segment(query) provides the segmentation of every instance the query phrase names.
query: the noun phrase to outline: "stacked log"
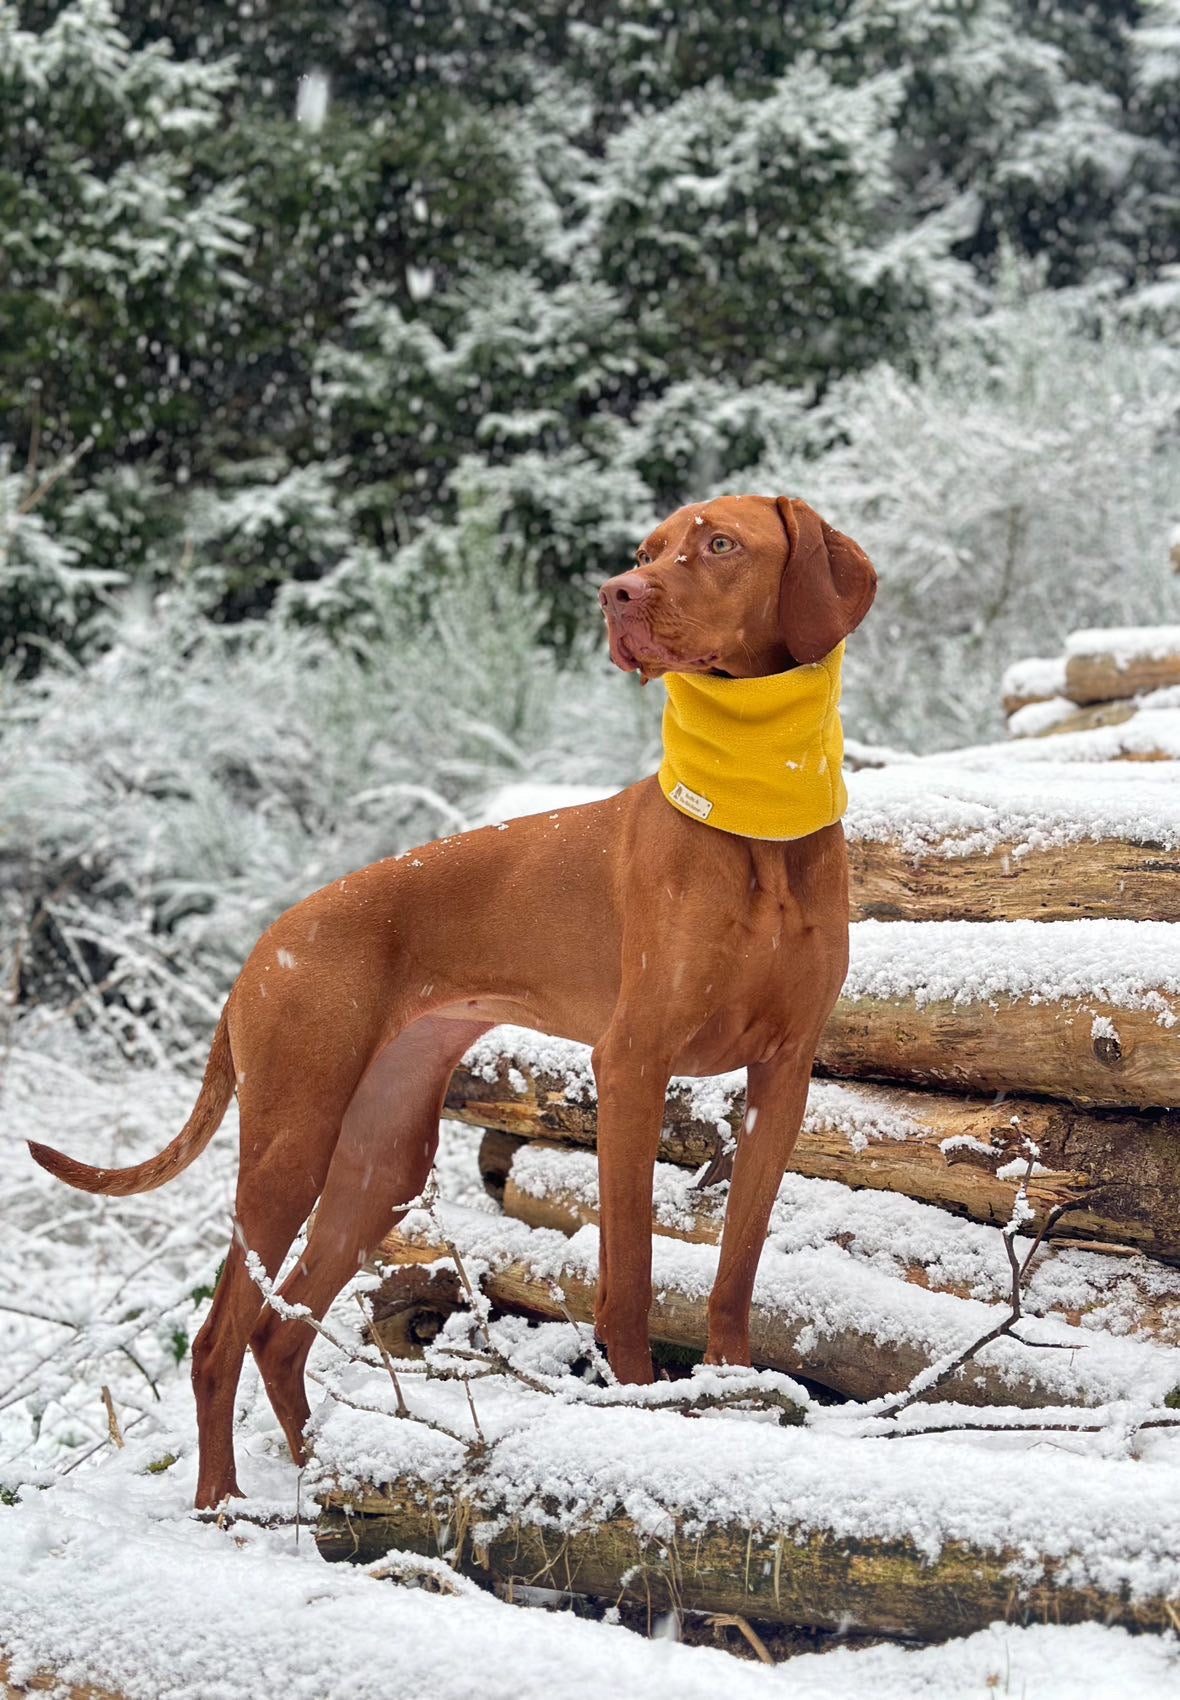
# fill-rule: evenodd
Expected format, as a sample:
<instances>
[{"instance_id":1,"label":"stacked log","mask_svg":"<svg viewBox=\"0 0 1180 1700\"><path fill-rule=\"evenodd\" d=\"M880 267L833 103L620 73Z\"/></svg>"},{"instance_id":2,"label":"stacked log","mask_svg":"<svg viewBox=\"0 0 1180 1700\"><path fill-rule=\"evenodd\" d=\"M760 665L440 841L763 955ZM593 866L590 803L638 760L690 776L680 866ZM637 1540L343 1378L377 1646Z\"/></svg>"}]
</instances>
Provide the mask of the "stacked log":
<instances>
[{"instance_id":1,"label":"stacked log","mask_svg":"<svg viewBox=\"0 0 1180 1700\"><path fill-rule=\"evenodd\" d=\"M1069 1209L1057 1237L1116 1246L1180 1264L1180 1112L1144 1114L1082 1108L1042 1098L963 1095L883 1085L814 1080L790 1171L856 1189L893 1191L980 1223L1002 1226L1010 1218L1014 1189L1012 1163L1025 1163L1030 1138L1040 1152L1027 1187L1033 1233L1043 1227L1050 1212ZM563 1074L530 1057L524 1036L456 1071L446 1101L446 1116L486 1132L479 1157L489 1191L502 1196L515 1154L523 1141L556 1142L583 1148L594 1145L596 1104L582 1082L571 1100ZM702 1114L692 1082L672 1082L658 1154L662 1162L694 1170L712 1162L736 1138L745 1110L744 1082L737 1076L719 1083L715 1103Z\"/></svg>"},{"instance_id":2,"label":"stacked log","mask_svg":"<svg viewBox=\"0 0 1180 1700\"><path fill-rule=\"evenodd\" d=\"M827 1242L792 1248L773 1229L760 1263L751 1322L751 1351L758 1366L806 1378L848 1399L865 1400L902 1391L920 1372L969 1344L995 1321L996 1306L928 1275L920 1261L901 1279L841 1244L841 1228L834 1223ZM472 1275L496 1309L592 1327L598 1268L598 1235L576 1230L597 1220L597 1188L566 1152L551 1153L544 1179L511 1179L504 1198L508 1221L454 1208L414 1213L386 1239L381 1257L397 1268L376 1301L375 1325L391 1351L405 1331L401 1318L391 1339L382 1322L403 1298L406 1267L451 1262ZM1037 1351L1014 1341L998 1341L985 1358L965 1362L929 1395L938 1403L1020 1409L1101 1405L1131 1394L1163 1403L1180 1389L1180 1351L1167 1343L1174 1334L1180 1284L1173 1278L1151 1319L1145 1307L1132 1308L1135 1336L1116 1340L1066 1322L1058 1312L1024 1319L1028 1339L1047 1341L1055 1350ZM718 1256L701 1212L699 1238L686 1214L671 1222L656 1215L650 1331L655 1343L699 1358L707 1341L706 1303ZM432 1309L444 1301L437 1289L429 1295Z\"/></svg>"},{"instance_id":3,"label":"stacked log","mask_svg":"<svg viewBox=\"0 0 1180 1700\"><path fill-rule=\"evenodd\" d=\"M852 774L845 828L850 853L852 919L907 920L1069 920L1077 918L1180 921L1180 764L1157 763L1149 765L1013 762L1013 747L1002 745L992 765L942 757Z\"/></svg>"},{"instance_id":4,"label":"stacked log","mask_svg":"<svg viewBox=\"0 0 1180 1700\"><path fill-rule=\"evenodd\" d=\"M750 1323L753 1361L853 1402L889 1398L941 1363L924 1401L1035 1414L1130 1400L1163 1410L1180 1404L1180 775L1180 695L1180 628L1144 633L1075 634L1062 661L1008 677L1005 706L1018 717L1058 697L1091 722L1049 738L860 770L850 776L851 953L848 980L821 1039L808 1107L764 1247ZM657 1602L820 1626L842 1617L853 1587L857 1622L885 1631L933 1636L1028 1612L1159 1626L1175 1620L1175 1600L1076 1586L1076 1568L1047 1566L1035 1585L1013 1587L1010 1555L948 1540L932 1562L882 1530L861 1541L834 1539L829 1528L717 1520L692 1524L693 1567L669 1557L690 1526L670 1507L672 1538L654 1547L621 1509L582 1527L571 1510L556 1547L493 1488L485 1455L444 1490L404 1469L396 1481L345 1488L326 1474L320 1540L327 1557L363 1556L389 1546L441 1552L438 1511L444 1505L450 1548L470 1575ZM444 1114L481 1132L479 1166L499 1212L414 1211L385 1243L373 1327L389 1352L419 1355L476 1286L493 1310L592 1330L597 1274L596 1091L587 1049L501 1028L483 1038L453 1075ZM733 1153L743 1134L744 1078L671 1082L656 1171L651 1338L669 1362L700 1357ZM1020 1339L998 1338L976 1357L963 1353L1006 1313L1012 1273L998 1229L1009 1223L1021 1189L1021 1259L1046 1235L1026 1273ZM466 1546L453 1518L487 1533Z\"/></svg>"},{"instance_id":5,"label":"stacked log","mask_svg":"<svg viewBox=\"0 0 1180 1700\"><path fill-rule=\"evenodd\" d=\"M1075 736L1120 726L1145 714L1149 720L1126 735L1091 743L1091 759L1172 759L1180 750L1180 626L1149 627L1077 631L1067 638L1064 656L1017 662L1006 671L1002 685L1002 703L1012 737L1037 739L1047 737L1072 739L1081 753L1087 746Z\"/></svg>"}]
</instances>

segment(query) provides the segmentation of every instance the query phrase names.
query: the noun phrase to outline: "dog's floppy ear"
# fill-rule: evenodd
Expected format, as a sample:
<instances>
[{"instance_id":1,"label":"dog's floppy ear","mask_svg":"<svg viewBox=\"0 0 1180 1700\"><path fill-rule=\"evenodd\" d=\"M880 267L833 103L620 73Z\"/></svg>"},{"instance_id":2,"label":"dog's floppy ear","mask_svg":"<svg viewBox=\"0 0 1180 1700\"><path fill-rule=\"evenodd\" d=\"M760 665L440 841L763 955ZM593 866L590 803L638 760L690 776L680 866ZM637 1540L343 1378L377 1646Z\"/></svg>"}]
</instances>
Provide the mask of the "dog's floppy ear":
<instances>
[{"instance_id":1,"label":"dog's floppy ear","mask_svg":"<svg viewBox=\"0 0 1180 1700\"><path fill-rule=\"evenodd\" d=\"M780 627L784 643L797 663L813 663L823 658L859 625L875 598L877 575L865 552L850 538L833 528L803 500L780 497L775 502L787 534L788 552L780 595Z\"/></svg>"}]
</instances>

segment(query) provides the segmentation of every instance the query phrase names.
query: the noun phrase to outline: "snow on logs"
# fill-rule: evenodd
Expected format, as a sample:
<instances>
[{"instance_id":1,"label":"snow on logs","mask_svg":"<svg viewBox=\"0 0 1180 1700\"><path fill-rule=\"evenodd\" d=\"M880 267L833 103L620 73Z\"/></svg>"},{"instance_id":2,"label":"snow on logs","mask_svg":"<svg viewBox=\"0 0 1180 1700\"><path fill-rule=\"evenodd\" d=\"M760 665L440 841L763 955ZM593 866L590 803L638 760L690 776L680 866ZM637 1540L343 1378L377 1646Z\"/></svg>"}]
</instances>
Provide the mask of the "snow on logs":
<instances>
[{"instance_id":1,"label":"snow on logs","mask_svg":"<svg viewBox=\"0 0 1180 1700\"><path fill-rule=\"evenodd\" d=\"M858 772L849 779L850 804L845 820L850 862L853 919L976 920L1106 918L1180 921L1180 764L1162 763L1132 769L1122 764L1005 764L1000 770L971 770L941 759Z\"/></svg>"},{"instance_id":2,"label":"snow on logs","mask_svg":"<svg viewBox=\"0 0 1180 1700\"><path fill-rule=\"evenodd\" d=\"M997 1304L1010 1298L1012 1272L1002 1243L994 1230L893 1192L855 1191L837 1182L812 1180L790 1170L781 1184L767 1235L778 1255L830 1247L855 1263L926 1290ZM1126 1252L1118 1246L1056 1238L1034 1258L1021 1302L1026 1315L1054 1316L1073 1325L1113 1326L1117 1332L1180 1347L1180 1271ZM593 1152L539 1142L513 1142L501 1190L504 1213L519 1221L571 1235L600 1221L597 1167ZM696 1244L716 1245L720 1242L726 1199L723 1186L701 1187L690 1170L658 1162L653 1195L653 1232Z\"/></svg>"},{"instance_id":3,"label":"snow on logs","mask_svg":"<svg viewBox=\"0 0 1180 1700\"><path fill-rule=\"evenodd\" d=\"M1030 1091L1082 1104L1147 1108L1180 1105L1180 930L1173 922L1120 920L862 923L852 925L850 970L841 996L820 1040L819 1063L833 1075L889 1078L975 1091Z\"/></svg>"},{"instance_id":4,"label":"snow on logs","mask_svg":"<svg viewBox=\"0 0 1180 1700\"><path fill-rule=\"evenodd\" d=\"M1028 706L1049 701L1064 695L1065 685L1065 657L1035 657L1018 660L1007 667L1001 681L1002 709L1009 716Z\"/></svg>"},{"instance_id":5,"label":"snow on logs","mask_svg":"<svg viewBox=\"0 0 1180 1700\"><path fill-rule=\"evenodd\" d=\"M1027 1191L1035 1231L1051 1209L1069 1207L1054 1236L1114 1243L1180 1262L1180 1114L1091 1111L1048 1100L1022 1097L976 1097L863 1083L812 1080L803 1126L790 1161L793 1174L873 1191L888 1189L987 1224L1001 1225L1009 1219L1015 1190L1014 1163L1026 1168L1028 1139L1040 1153ZM596 1136L596 1094L587 1048L504 1027L481 1040L452 1078L444 1114L493 1133L485 1136L480 1159L489 1189L501 1196L515 1146L520 1138L592 1146ZM712 1080L674 1080L670 1085L659 1152L662 1161L698 1169L731 1144L745 1113L744 1076L737 1072Z\"/></svg>"},{"instance_id":6,"label":"snow on logs","mask_svg":"<svg viewBox=\"0 0 1180 1700\"><path fill-rule=\"evenodd\" d=\"M1125 699L1171 686L1180 685L1180 625L1076 631L1066 641L1064 695L1077 704Z\"/></svg>"},{"instance_id":7,"label":"snow on logs","mask_svg":"<svg viewBox=\"0 0 1180 1700\"><path fill-rule=\"evenodd\" d=\"M1074 1451L987 1449L968 1435L872 1440L834 1413L812 1410L808 1426L782 1426L715 1411L709 1421L688 1421L675 1410L642 1407L643 1389L629 1389L631 1405L594 1393L563 1400L484 1380L475 1384L482 1439L465 1442L472 1425L460 1387L432 1387L434 1426L393 1419L395 1397L388 1380L374 1371L359 1402L329 1404L317 1418L316 1454L306 1479L322 1508L315 1539L324 1558L368 1564L395 1548L439 1559L485 1584L525 1585L646 1605L650 1611L739 1612L746 1619L936 1639L969 1633L996 1620L1105 1621L1161 1631L1175 1623L1180 1596L1180 1514L1164 1460L1077 1456Z\"/></svg>"},{"instance_id":8,"label":"snow on logs","mask_svg":"<svg viewBox=\"0 0 1180 1700\"><path fill-rule=\"evenodd\" d=\"M751 1354L756 1365L812 1380L860 1401L903 1390L919 1372L965 1349L1007 1314L1007 1305L933 1290L897 1277L831 1243L799 1244L786 1251L770 1237L761 1256L751 1312ZM448 1204L412 1211L383 1243L377 1262L394 1264L386 1288L374 1294L375 1315L397 1306L406 1265L437 1263L457 1253L465 1269L496 1309L592 1326L598 1274L598 1233L594 1227L582 1227L572 1235ZM1180 1349L1145 1338L1130 1338L1071 1325L1057 1315L1029 1316L1021 1322L1022 1340L998 1339L928 1395L968 1406L1097 1406L1128 1398L1160 1405L1180 1388ZM716 1273L717 1247L658 1235L654 1238L650 1331L653 1342L700 1354L706 1345L708 1296ZM1029 1343L1045 1343L1060 1349L1036 1351Z\"/></svg>"},{"instance_id":9,"label":"snow on logs","mask_svg":"<svg viewBox=\"0 0 1180 1700\"><path fill-rule=\"evenodd\" d=\"M1077 760L1165 759L1176 754L1180 713L1180 626L1153 626L1078 631L1070 635L1061 658L1021 660L1008 668L1001 683L1002 701L1010 736L1020 739L1064 738L1075 744ZM1126 735L1092 739L1075 736L1123 725Z\"/></svg>"}]
</instances>

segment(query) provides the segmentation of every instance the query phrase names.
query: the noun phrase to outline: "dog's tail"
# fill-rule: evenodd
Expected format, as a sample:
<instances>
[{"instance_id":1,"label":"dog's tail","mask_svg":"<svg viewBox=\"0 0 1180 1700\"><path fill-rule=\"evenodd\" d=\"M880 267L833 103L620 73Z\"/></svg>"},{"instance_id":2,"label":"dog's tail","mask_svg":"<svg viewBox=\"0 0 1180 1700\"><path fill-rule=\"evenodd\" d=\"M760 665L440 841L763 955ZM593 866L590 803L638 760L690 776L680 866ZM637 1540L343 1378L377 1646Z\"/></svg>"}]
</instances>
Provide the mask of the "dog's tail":
<instances>
[{"instance_id":1,"label":"dog's tail","mask_svg":"<svg viewBox=\"0 0 1180 1700\"><path fill-rule=\"evenodd\" d=\"M183 1129L162 1152L137 1165L124 1168L102 1168L85 1165L52 1148L29 1141L29 1151L37 1163L70 1186L87 1192L119 1197L146 1192L162 1186L190 1165L208 1144L223 1118L234 1088L234 1070L229 1041L226 1013L223 1009L212 1044L200 1092L192 1112Z\"/></svg>"}]
</instances>

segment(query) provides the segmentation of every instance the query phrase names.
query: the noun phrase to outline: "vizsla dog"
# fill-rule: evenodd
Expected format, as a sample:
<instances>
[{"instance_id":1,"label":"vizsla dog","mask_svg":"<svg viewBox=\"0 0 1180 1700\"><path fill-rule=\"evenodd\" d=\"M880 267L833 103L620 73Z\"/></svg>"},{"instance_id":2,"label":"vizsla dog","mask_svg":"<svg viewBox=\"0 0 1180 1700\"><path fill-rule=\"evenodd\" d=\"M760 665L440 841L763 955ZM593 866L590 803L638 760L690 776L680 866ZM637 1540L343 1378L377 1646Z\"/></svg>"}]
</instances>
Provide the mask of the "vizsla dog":
<instances>
[{"instance_id":1,"label":"vizsla dog","mask_svg":"<svg viewBox=\"0 0 1180 1700\"><path fill-rule=\"evenodd\" d=\"M319 1198L308 1247L282 1287L282 1298L320 1317L426 1182L445 1094L456 1061L489 1026L505 1021L591 1044L598 1091L601 1253L595 1329L622 1381L650 1381L651 1185L669 1078L748 1067L748 1112L734 1158L719 1266L708 1309L708 1361L747 1364L750 1297L772 1203L800 1125L816 1045L847 972L848 899L838 755L824 795L840 795L833 822L800 836L725 831L707 799L680 785L678 807L653 776L607 800L468 832L368 866L303 899L264 932L231 992L217 1028L199 1096L187 1125L161 1154L129 1169L90 1168L46 1147L31 1146L35 1160L71 1186L116 1197L157 1188L186 1168L210 1141L236 1088L242 1137L234 1233L209 1316L194 1342L192 1370L200 1440L198 1507L238 1494L231 1432L236 1386L249 1344L296 1460L309 1410L302 1376L314 1331L263 1307L245 1260L251 1249L273 1277ZM643 542L633 568L606 581L600 593L614 664L647 678L672 673L704 683L818 676L872 603L876 576L864 552L799 500L728 496L678 510ZM778 758L773 786L791 787L799 761ZM837 728L838 661L825 724ZM729 753L713 750L722 777Z\"/></svg>"}]
</instances>

